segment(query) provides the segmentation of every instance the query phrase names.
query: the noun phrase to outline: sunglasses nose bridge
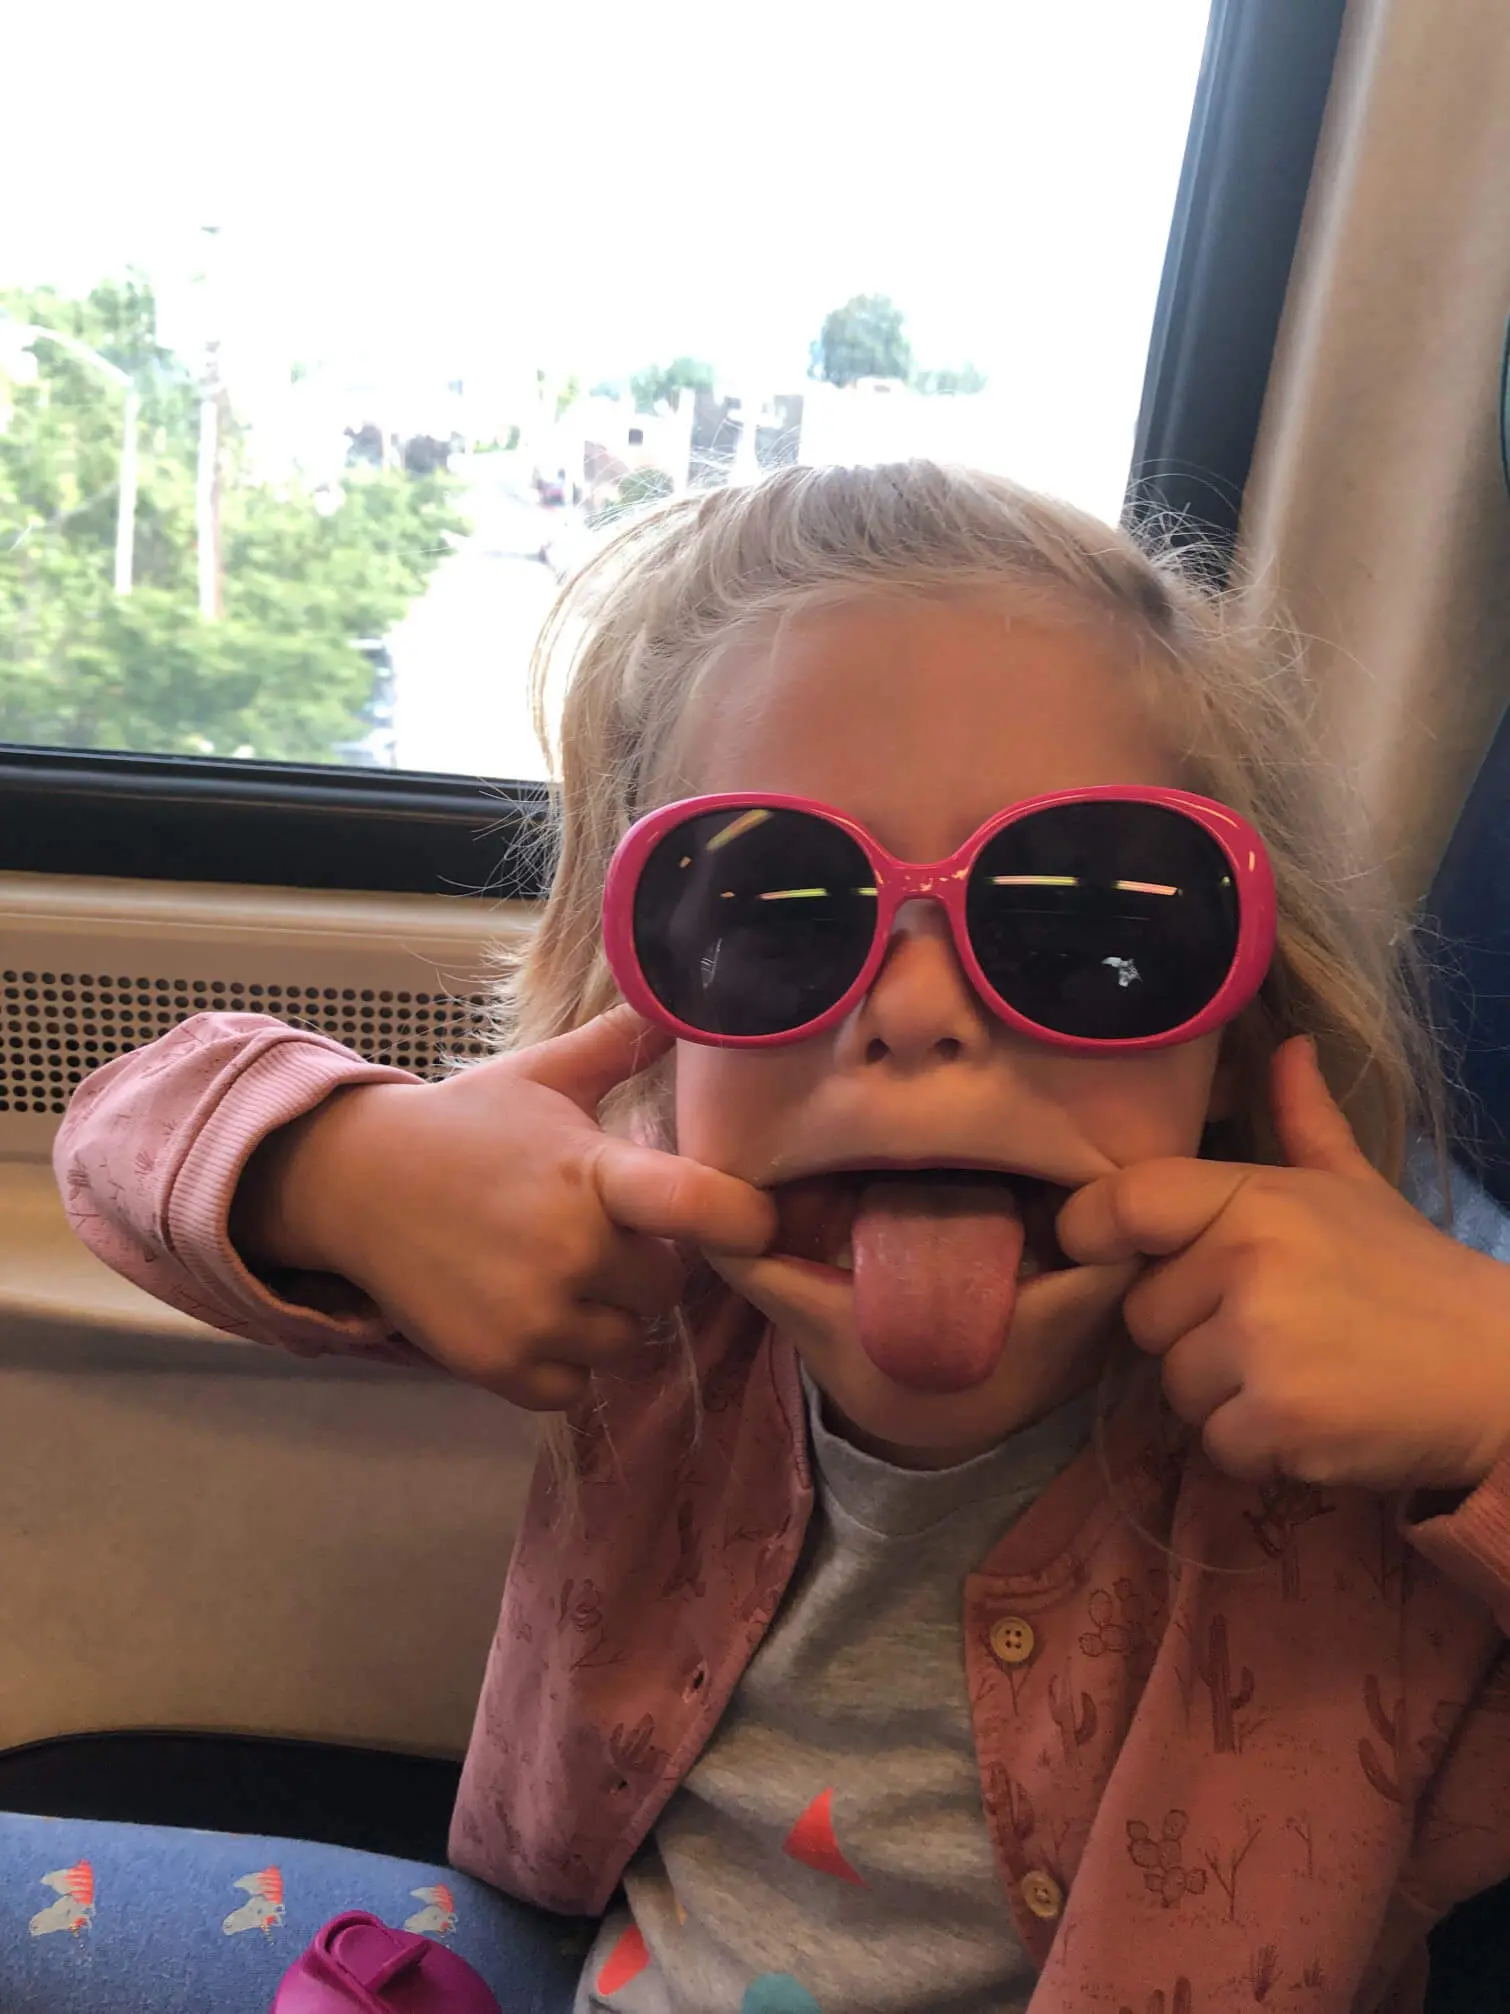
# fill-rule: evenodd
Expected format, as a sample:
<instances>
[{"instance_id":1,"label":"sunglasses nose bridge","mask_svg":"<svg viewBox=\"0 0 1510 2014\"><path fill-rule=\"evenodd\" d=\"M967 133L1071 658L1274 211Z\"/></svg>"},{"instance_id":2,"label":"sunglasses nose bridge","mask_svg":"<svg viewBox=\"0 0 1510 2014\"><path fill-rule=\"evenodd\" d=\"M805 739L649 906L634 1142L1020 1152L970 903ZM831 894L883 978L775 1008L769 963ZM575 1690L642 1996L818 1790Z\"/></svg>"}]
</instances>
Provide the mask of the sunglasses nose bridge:
<instances>
[{"instance_id":1,"label":"sunglasses nose bridge","mask_svg":"<svg viewBox=\"0 0 1510 2014\"><path fill-rule=\"evenodd\" d=\"M959 893L968 877L968 869L951 865L894 862L883 892L882 914L879 920L888 940L896 935L902 911L915 904L922 904L942 917L946 934L958 934L955 919L959 904Z\"/></svg>"},{"instance_id":2,"label":"sunglasses nose bridge","mask_svg":"<svg viewBox=\"0 0 1510 2014\"><path fill-rule=\"evenodd\" d=\"M910 909L921 909L928 919L920 934L935 936L949 945L963 973L968 977L969 961L960 898L969 870L954 864L894 862L886 881L878 924L883 963L889 960L891 950L899 938L909 934L904 915Z\"/></svg>"},{"instance_id":3,"label":"sunglasses nose bridge","mask_svg":"<svg viewBox=\"0 0 1510 2014\"><path fill-rule=\"evenodd\" d=\"M968 879L969 867L952 862L921 863L891 860L886 863L885 879L895 909L910 900L927 899L948 907L950 892Z\"/></svg>"}]
</instances>

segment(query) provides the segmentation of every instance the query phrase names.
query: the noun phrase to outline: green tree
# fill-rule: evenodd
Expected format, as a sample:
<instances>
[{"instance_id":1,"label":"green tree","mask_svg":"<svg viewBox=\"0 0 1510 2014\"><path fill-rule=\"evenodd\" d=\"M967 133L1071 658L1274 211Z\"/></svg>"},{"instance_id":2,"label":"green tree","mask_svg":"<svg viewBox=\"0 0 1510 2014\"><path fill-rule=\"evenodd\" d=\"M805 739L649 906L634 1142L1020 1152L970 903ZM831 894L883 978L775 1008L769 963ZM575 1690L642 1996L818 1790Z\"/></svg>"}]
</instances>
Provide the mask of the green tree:
<instances>
[{"instance_id":1,"label":"green tree","mask_svg":"<svg viewBox=\"0 0 1510 2014\"><path fill-rule=\"evenodd\" d=\"M617 500L619 506L626 509L666 499L674 493L675 485L671 474L651 466L629 471L618 485Z\"/></svg>"},{"instance_id":2,"label":"green tree","mask_svg":"<svg viewBox=\"0 0 1510 2014\"><path fill-rule=\"evenodd\" d=\"M554 413L557 421L580 399L582 391L580 377L575 373L571 373L554 387ZM542 401L546 398L549 383L548 375L543 367L536 367L535 378L538 394Z\"/></svg>"},{"instance_id":3,"label":"green tree","mask_svg":"<svg viewBox=\"0 0 1510 2014\"><path fill-rule=\"evenodd\" d=\"M715 375L712 365L682 354L666 365L652 364L630 376L630 387L638 414L653 415L661 403L671 401L681 389L709 393L714 389Z\"/></svg>"},{"instance_id":4,"label":"green tree","mask_svg":"<svg viewBox=\"0 0 1510 2014\"><path fill-rule=\"evenodd\" d=\"M34 344L35 373L8 375L0 352L0 741L328 761L337 742L360 737L372 673L354 639L387 633L414 600L464 524L451 478L352 465L335 490L319 494L294 478L272 485L253 476L244 434L231 422L223 430L221 537L224 573L224 617L208 622L198 615L195 530L196 386L187 368L158 342L151 288L134 279L100 285L82 302L45 290L0 295L0 313L74 335L129 373L143 400L132 594L118 598L112 587L121 417L120 392L89 367L43 339Z\"/></svg>"},{"instance_id":5,"label":"green tree","mask_svg":"<svg viewBox=\"0 0 1510 2014\"><path fill-rule=\"evenodd\" d=\"M627 515L670 497L675 491L675 482L668 472L651 466L631 470L620 480L612 497L598 506L589 516L589 523L595 528L611 525Z\"/></svg>"},{"instance_id":6,"label":"green tree","mask_svg":"<svg viewBox=\"0 0 1510 2014\"><path fill-rule=\"evenodd\" d=\"M961 366L914 373L913 387L923 394L951 396L972 395L986 390L988 377L970 361Z\"/></svg>"},{"instance_id":7,"label":"green tree","mask_svg":"<svg viewBox=\"0 0 1510 2014\"><path fill-rule=\"evenodd\" d=\"M904 331L904 316L888 295L856 295L826 316L819 335L811 346L809 376L842 387L865 377L908 380L912 370L912 351Z\"/></svg>"}]
</instances>

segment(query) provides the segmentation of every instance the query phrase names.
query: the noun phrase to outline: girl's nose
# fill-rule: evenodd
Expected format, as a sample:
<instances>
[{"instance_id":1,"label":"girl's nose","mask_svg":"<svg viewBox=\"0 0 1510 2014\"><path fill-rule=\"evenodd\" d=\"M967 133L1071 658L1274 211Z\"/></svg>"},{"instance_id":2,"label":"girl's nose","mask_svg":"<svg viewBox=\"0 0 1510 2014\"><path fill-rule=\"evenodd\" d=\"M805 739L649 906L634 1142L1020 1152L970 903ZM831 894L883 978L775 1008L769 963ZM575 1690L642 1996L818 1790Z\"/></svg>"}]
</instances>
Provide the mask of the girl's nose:
<instances>
[{"instance_id":1,"label":"girl's nose","mask_svg":"<svg viewBox=\"0 0 1510 2014\"><path fill-rule=\"evenodd\" d=\"M884 962L868 994L842 1030L841 1045L847 1060L875 1064L887 1062L912 1070L928 1063L978 1060L991 1048L992 1018L960 966L945 912L937 902L916 900L900 907Z\"/></svg>"}]
</instances>

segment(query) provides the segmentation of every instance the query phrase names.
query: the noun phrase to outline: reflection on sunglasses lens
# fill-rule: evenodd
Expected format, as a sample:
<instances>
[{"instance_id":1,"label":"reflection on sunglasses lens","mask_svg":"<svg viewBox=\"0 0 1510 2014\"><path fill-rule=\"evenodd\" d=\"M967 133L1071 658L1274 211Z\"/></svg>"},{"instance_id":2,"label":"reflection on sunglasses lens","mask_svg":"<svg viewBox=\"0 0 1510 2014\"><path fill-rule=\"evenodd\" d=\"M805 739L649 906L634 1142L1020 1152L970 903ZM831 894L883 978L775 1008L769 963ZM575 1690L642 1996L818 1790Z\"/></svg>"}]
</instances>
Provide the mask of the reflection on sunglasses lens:
<instances>
[{"instance_id":1,"label":"reflection on sunglasses lens","mask_svg":"<svg viewBox=\"0 0 1510 2014\"><path fill-rule=\"evenodd\" d=\"M968 886L966 907L970 939L988 981L1013 1008L1038 1025L1083 1040L1124 1040L1166 1033L1192 1020L1215 997L1232 966L1239 936L1239 907L1230 865L1219 844L1191 819L1170 807L1135 802L1095 801L1043 809L1008 826L984 847Z\"/></svg>"},{"instance_id":2,"label":"reflection on sunglasses lens","mask_svg":"<svg viewBox=\"0 0 1510 2014\"><path fill-rule=\"evenodd\" d=\"M660 842L641 871L634 899L634 937L641 968L657 1000L682 1022L705 1033L748 1036L790 1031L819 1017L842 997L863 968L875 935L876 891L865 852L840 828L807 813L757 808L702 814L677 827Z\"/></svg>"}]
</instances>

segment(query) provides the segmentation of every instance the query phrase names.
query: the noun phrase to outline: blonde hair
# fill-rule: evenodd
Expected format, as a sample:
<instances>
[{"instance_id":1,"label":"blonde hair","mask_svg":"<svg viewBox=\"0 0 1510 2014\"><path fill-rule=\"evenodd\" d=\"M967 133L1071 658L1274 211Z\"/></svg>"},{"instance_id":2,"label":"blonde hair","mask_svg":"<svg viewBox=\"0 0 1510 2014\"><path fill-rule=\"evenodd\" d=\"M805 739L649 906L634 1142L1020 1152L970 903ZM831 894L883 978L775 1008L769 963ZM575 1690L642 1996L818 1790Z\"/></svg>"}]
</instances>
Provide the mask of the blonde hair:
<instances>
[{"instance_id":1,"label":"blonde hair","mask_svg":"<svg viewBox=\"0 0 1510 2014\"><path fill-rule=\"evenodd\" d=\"M683 498L635 519L563 591L542 634L534 666L535 720L555 774L554 880L537 932L505 971L498 997L500 1040L529 1045L583 1023L617 998L602 953L598 914L611 851L631 821L671 793L679 726L705 674L723 649L818 604L886 595L1001 597L1076 621L1110 623L1193 788L1242 812L1266 838L1278 887L1278 950L1259 999L1229 1034L1238 1109L1208 1134L1208 1151L1251 1161L1277 1158L1266 1099L1266 1060L1293 1033L1315 1037L1323 1071L1372 1163L1397 1182L1412 1133L1443 1139L1441 1078L1411 963L1408 918L1367 853L1367 836L1315 739L1304 655L1247 587L1217 591L1189 559L996 476L916 462L871 468L787 468L756 484ZM664 1073L633 1115L653 1135L670 1139ZM566 677L558 751L546 733L551 699L563 669Z\"/></svg>"}]
</instances>

